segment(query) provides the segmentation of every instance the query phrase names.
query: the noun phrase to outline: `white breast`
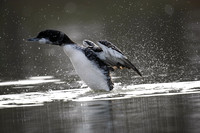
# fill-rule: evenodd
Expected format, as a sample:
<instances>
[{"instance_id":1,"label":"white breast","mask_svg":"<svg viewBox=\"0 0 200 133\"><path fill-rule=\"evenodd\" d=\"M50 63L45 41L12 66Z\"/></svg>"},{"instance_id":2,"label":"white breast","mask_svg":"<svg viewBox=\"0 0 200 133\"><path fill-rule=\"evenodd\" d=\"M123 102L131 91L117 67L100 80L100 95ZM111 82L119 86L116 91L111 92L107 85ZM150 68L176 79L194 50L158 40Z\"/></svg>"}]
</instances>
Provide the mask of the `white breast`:
<instances>
[{"instance_id":1,"label":"white breast","mask_svg":"<svg viewBox=\"0 0 200 133\"><path fill-rule=\"evenodd\" d=\"M88 59L82 51L76 49L74 45L64 45L63 48L65 52L68 56L70 59L75 69L75 70L81 79L92 89L101 90L105 90L109 91L109 88L107 83L106 76L101 72L103 71L99 69L94 62L93 62L89 60Z\"/></svg>"}]
</instances>

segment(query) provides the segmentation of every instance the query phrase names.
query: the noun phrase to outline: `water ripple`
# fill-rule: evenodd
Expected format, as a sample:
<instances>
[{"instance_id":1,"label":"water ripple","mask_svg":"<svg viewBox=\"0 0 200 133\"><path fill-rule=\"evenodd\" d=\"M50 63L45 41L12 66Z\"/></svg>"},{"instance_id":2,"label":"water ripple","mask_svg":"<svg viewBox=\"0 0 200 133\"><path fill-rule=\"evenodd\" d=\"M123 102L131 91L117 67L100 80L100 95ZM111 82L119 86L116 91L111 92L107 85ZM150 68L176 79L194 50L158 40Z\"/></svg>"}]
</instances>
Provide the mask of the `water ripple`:
<instances>
[{"instance_id":1,"label":"water ripple","mask_svg":"<svg viewBox=\"0 0 200 133\"><path fill-rule=\"evenodd\" d=\"M31 92L16 94L12 94L0 95L0 108L22 107L31 106L42 106L45 102L60 101L75 101L80 102L85 101L106 100L125 99L137 97L144 97L157 96L170 95L187 94L196 93L200 93L200 81L189 81L187 82L178 82L166 83L148 84L132 85L122 86L118 83L114 84L115 88L113 91L109 92L95 92L86 87L82 88L75 89L57 90L53 90L42 92ZM45 83L56 82L60 82L60 80L58 79L53 79L53 77L32 77L26 80L13 81L5 82L0 82L0 86L19 85L29 85Z\"/></svg>"}]
</instances>

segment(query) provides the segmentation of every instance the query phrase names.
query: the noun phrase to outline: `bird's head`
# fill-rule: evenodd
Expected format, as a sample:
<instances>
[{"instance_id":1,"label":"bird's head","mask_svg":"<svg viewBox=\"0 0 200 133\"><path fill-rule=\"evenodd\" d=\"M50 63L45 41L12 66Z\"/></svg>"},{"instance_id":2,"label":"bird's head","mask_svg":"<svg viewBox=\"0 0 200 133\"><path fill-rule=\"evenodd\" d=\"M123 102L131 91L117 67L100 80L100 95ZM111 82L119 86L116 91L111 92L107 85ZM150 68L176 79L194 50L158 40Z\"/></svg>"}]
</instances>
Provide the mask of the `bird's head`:
<instances>
[{"instance_id":1,"label":"bird's head","mask_svg":"<svg viewBox=\"0 0 200 133\"><path fill-rule=\"evenodd\" d=\"M36 42L36 41L40 43L41 44L48 44L57 45L61 46L67 44L74 44L74 42L64 33L60 31L54 30L46 30L42 31L37 35L38 36L33 38L27 39L27 41Z\"/></svg>"}]
</instances>

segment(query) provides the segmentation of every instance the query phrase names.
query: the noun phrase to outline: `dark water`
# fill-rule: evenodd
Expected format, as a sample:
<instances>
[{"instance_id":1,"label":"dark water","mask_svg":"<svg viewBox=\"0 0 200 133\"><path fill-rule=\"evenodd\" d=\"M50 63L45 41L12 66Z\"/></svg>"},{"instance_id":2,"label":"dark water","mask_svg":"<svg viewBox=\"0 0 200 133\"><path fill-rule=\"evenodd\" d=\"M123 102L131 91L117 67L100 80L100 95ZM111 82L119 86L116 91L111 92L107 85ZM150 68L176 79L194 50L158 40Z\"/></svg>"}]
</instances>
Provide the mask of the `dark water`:
<instances>
[{"instance_id":1,"label":"dark water","mask_svg":"<svg viewBox=\"0 0 200 133\"><path fill-rule=\"evenodd\" d=\"M200 112L200 94L194 94L192 95L164 96L140 98L136 98L124 100L101 101L85 102L57 102L47 103L43 106L35 107L7 108L9 109L0 110L1 117L0 115L1 124L0 131L3 132L9 133L13 132L22 133L38 132L43 133L57 133L57 132L61 133L68 132L87 133L100 132L98 133L107 132L116 133L126 132L124 133L130 132L147 133L145 132L156 133L166 132L173 133L198 133L200 129L199 125L200 119L199 110Z\"/></svg>"},{"instance_id":2,"label":"dark water","mask_svg":"<svg viewBox=\"0 0 200 133\"><path fill-rule=\"evenodd\" d=\"M156 133L165 132L169 133L176 132L198 133L200 122L199 114L200 68L200 1L186 0L153 0L95 1L86 0L84 1L75 0L45 1L28 1L22 0L14 1L2 0L0 3L0 25L1 29L0 36L0 133L31 133L40 132L44 133L81 132L149 132ZM69 60L60 47L43 45L35 43L26 43L26 39L34 36L40 31L45 29L55 29L63 31L73 40L78 43L82 43L82 39L89 39L94 41L105 39L110 41L122 50L142 73L143 77L136 76L134 72L130 70L120 70L113 74L115 85L115 91L107 93L96 93L91 91L83 84L75 73Z\"/></svg>"}]
</instances>

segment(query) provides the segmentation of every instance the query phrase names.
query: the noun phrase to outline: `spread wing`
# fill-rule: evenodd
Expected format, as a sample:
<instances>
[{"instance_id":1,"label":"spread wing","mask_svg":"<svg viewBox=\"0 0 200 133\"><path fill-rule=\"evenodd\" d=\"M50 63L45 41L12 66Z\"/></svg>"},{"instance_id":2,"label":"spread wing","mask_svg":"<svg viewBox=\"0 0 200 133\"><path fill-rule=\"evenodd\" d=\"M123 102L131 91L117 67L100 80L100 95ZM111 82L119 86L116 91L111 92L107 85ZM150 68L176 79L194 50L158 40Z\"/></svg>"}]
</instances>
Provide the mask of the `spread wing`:
<instances>
[{"instance_id":1,"label":"spread wing","mask_svg":"<svg viewBox=\"0 0 200 133\"><path fill-rule=\"evenodd\" d=\"M122 52L114 45L111 42L103 40L102 41L98 41L96 45L94 42L88 40L84 40L83 43L84 44L91 48L92 50L96 52L97 56L108 65L114 68L121 68L119 69L125 68L132 69L137 72L140 76L142 76L138 69L134 66Z\"/></svg>"},{"instance_id":2,"label":"spread wing","mask_svg":"<svg viewBox=\"0 0 200 133\"><path fill-rule=\"evenodd\" d=\"M85 46L90 48L95 52L102 52L103 50L97 45L93 42L89 40L84 40L83 43Z\"/></svg>"}]
</instances>

